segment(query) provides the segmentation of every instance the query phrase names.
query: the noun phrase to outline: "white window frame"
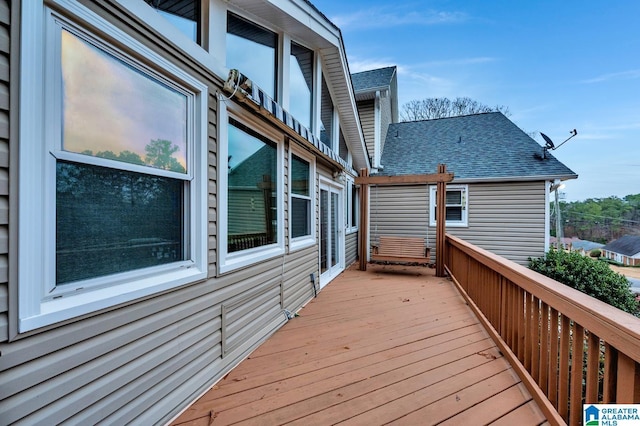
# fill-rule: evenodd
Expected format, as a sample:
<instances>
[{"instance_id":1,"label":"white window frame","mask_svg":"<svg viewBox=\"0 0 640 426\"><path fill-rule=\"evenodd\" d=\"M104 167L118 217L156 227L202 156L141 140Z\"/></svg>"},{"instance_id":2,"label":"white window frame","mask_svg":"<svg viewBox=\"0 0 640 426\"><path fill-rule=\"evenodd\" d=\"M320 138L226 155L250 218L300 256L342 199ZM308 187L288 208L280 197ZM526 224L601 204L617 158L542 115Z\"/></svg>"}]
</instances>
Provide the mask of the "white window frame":
<instances>
[{"instance_id":1,"label":"white window frame","mask_svg":"<svg viewBox=\"0 0 640 426\"><path fill-rule=\"evenodd\" d=\"M284 136L257 118L246 113L232 100L220 94L218 106L218 171L218 215L219 219L218 240L218 271L220 275L261 262L285 254L284 235L284 173L283 169L284 161ZM255 131L277 145L277 174L278 178L277 187L277 242L275 243L250 249L229 253L227 248L228 232L228 178L227 174L228 166L228 126L230 117Z\"/></svg>"},{"instance_id":2,"label":"white window frame","mask_svg":"<svg viewBox=\"0 0 640 426\"><path fill-rule=\"evenodd\" d=\"M347 233L353 233L358 231L359 213L359 198L357 195L355 199L355 205L353 202L353 193L355 190L357 194L358 188L354 184L354 179L350 176L346 176L346 191L345 189L346 196L346 218L345 225ZM355 214L355 224L352 220L354 217Z\"/></svg>"},{"instance_id":3,"label":"white window frame","mask_svg":"<svg viewBox=\"0 0 640 426\"><path fill-rule=\"evenodd\" d=\"M317 244L316 243L316 219L315 215L316 209L316 197L315 193L316 185L316 157L292 144L290 147L289 164L288 166L289 170L289 235L292 236L293 217L292 200L294 198L304 199L310 202L309 215L310 234L294 238L290 237L289 245L291 250L297 250ZM294 194L292 190L292 166L293 154L309 163L309 195L305 196L298 194Z\"/></svg>"},{"instance_id":4,"label":"white window frame","mask_svg":"<svg viewBox=\"0 0 640 426\"><path fill-rule=\"evenodd\" d=\"M468 185L454 185L447 185L446 188L447 192L452 191L462 191L461 197L462 201L461 208L462 206L462 220L456 221L446 220L446 227L468 227L468 206L469 202L468 189ZM429 226L434 227L436 226L436 193L437 187L434 185L429 187L430 190L429 195L429 203L430 207L429 212Z\"/></svg>"},{"instance_id":5,"label":"white window frame","mask_svg":"<svg viewBox=\"0 0 640 426\"><path fill-rule=\"evenodd\" d=\"M21 333L108 308L159 292L205 279L207 275L207 167L206 163L207 87L179 68L76 2L58 0L68 14L74 17L73 22L36 1L22 2L20 73L19 178L18 316L18 331ZM139 71L174 88L187 95L189 112L187 131L190 171L185 198L188 202L184 235L189 247L186 253L186 260L83 281L72 291L65 289L52 296L51 290L55 289L55 168L57 151L56 146L60 146L60 104L62 91L55 79L59 74L52 65L60 66L60 27L79 34L122 59ZM85 163L105 166L109 164L106 160L84 156ZM126 51L118 48L106 40L116 40ZM154 65L153 69L135 58L141 58ZM132 165L131 171L144 171L139 169ZM168 177L175 176L173 172L167 172ZM70 158L73 153L62 153Z\"/></svg>"}]
</instances>

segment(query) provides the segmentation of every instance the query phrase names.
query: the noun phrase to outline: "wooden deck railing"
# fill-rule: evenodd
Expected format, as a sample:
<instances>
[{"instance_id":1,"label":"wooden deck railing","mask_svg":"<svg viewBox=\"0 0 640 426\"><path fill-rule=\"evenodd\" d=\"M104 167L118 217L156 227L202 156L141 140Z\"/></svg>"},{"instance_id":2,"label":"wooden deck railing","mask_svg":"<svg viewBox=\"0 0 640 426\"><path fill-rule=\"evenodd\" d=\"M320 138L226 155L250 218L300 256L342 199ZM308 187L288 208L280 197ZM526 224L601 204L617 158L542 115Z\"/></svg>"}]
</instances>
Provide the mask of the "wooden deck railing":
<instances>
[{"instance_id":1,"label":"wooden deck railing","mask_svg":"<svg viewBox=\"0 0 640 426\"><path fill-rule=\"evenodd\" d=\"M551 279L448 234L445 243L445 268L505 355L511 358L514 367L552 424L568 423L573 425L582 423L583 404L596 403L640 403L640 319Z\"/></svg>"}]
</instances>

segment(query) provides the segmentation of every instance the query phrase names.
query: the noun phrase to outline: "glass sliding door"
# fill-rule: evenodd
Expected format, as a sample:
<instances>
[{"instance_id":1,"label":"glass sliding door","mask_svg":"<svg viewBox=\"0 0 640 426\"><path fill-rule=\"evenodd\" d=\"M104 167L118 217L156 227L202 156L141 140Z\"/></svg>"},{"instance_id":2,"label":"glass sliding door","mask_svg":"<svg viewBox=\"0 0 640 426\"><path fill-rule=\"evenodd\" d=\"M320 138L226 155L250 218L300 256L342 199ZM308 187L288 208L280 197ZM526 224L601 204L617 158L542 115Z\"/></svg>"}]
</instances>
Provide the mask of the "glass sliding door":
<instances>
[{"instance_id":1,"label":"glass sliding door","mask_svg":"<svg viewBox=\"0 0 640 426\"><path fill-rule=\"evenodd\" d=\"M321 184L320 197L320 270L321 274L320 281L321 288L343 270L344 266L344 235L342 231L343 225L342 221L343 215L342 197L341 194L342 189L328 184Z\"/></svg>"}]
</instances>

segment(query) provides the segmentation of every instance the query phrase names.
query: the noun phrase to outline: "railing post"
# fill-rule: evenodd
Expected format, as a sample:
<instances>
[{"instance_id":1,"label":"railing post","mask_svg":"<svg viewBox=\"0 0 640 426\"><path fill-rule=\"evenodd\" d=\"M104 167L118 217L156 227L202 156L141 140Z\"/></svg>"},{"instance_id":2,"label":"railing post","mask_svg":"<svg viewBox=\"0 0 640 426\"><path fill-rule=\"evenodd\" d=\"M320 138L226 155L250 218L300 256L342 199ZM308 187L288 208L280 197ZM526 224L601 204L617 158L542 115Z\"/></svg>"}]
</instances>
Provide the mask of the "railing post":
<instances>
[{"instance_id":1,"label":"railing post","mask_svg":"<svg viewBox=\"0 0 640 426\"><path fill-rule=\"evenodd\" d=\"M445 258L445 244L446 206L446 183L441 179L437 182L436 191L436 277L445 277L445 272L444 264ZM438 164L438 173L446 174L446 165L442 164Z\"/></svg>"},{"instance_id":2,"label":"railing post","mask_svg":"<svg viewBox=\"0 0 640 426\"><path fill-rule=\"evenodd\" d=\"M369 214L368 210L369 206L368 192L369 186L368 184L361 184L359 197L360 199L360 213L359 236L359 268L362 272L367 270L367 264L369 249L368 245L369 227L368 220ZM369 171L366 169L361 169L361 176L365 177L369 177Z\"/></svg>"}]
</instances>

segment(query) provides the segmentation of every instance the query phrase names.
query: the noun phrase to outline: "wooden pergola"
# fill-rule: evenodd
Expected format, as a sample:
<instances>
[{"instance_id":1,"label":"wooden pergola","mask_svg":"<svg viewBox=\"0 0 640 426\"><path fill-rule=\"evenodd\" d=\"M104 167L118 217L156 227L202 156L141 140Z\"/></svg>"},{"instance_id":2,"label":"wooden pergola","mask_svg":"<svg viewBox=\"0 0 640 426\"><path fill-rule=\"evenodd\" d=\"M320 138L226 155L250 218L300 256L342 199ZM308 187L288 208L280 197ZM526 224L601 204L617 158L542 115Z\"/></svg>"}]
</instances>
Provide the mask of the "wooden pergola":
<instances>
[{"instance_id":1,"label":"wooden pergola","mask_svg":"<svg viewBox=\"0 0 640 426\"><path fill-rule=\"evenodd\" d=\"M437 184L436 207L436 218L446 218L446 183L453 180L455 174L446 172L446 165L439 163L436 174L389 176L369 176L368 169L361 169L361 175L355 179L356 185L360 185L360 218L359 249L359 269L363 271L367 270L369 225L368 221L369 213L369 185L396 185L419 184ZM445 225L447 220L436 220L436 276L441 277L445 276L444 259Z\"/></svg>"}]
</instances>

